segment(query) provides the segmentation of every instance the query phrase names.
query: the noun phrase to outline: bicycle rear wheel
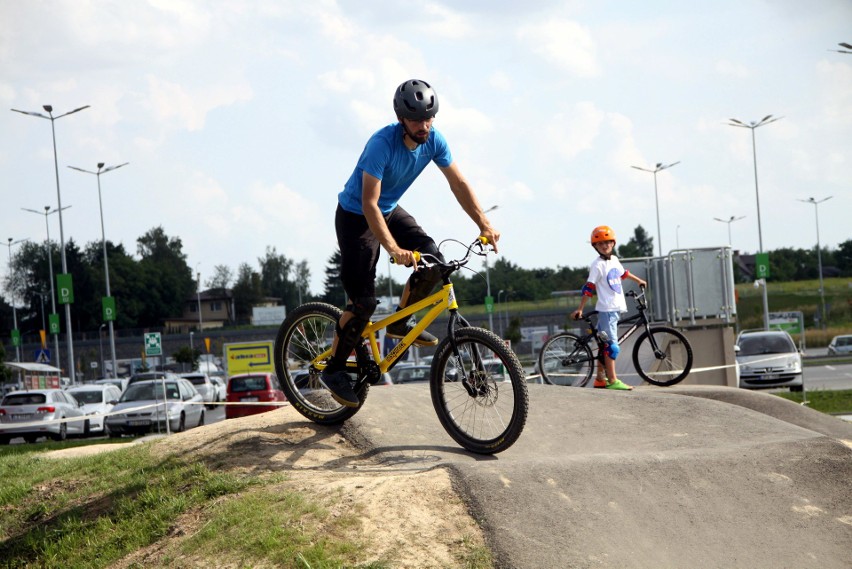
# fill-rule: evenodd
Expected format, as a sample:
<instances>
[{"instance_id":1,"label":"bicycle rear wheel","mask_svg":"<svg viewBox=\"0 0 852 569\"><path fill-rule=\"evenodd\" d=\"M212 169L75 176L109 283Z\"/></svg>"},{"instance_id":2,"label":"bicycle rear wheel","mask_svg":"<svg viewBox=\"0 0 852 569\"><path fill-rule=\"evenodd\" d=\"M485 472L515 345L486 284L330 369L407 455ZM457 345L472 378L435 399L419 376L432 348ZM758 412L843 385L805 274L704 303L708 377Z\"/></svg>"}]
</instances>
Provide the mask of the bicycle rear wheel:
<instances>
[{"instance_id":1,"label":"bicycle rear wheel","mask_svg":"<svg viewBox=\"0 0 852 569\"><path fill-rule=\"evenodd\" d=\"M433 358L430 385L433 404L440 421L450 436L465 449L478 454L493 454L507 449L518 439L524 427L528 411L528 398L525 374L517 356L492 332L479 328L463 327L455 330L455 338L461 359L455 357L449 336L440 343Z\"/></svg>"},{"instance_id":2,"label":"bicycle rear wheel","mask_svg":"<svg viewBox=\"0 0 852 569\"><path fill-rule=\"evenodd\" d=\"M678 330L663 326L655 326L645 331L637 338L633 352L633 363L640 376L649 383L659 386L670 386L678 383L686 377L691 369L693 362L693 354L691 346L686 337Z\"/></svg>"},{"instance_id":3,"label":"bicycle rear wheel","mask_svg":"<svg viewBox=\"0 0 852 569\"><path fill-rule=\"evenodd\" d=\"M538 363L538 371L545 383L553 385L584 387L592 376L594 371L595 359L588 344L582 342L580 337L572 333L563 332L553 336L546 341L539 354Z\"/></svg>"},{"instance_id":4,"label":"bicycle rear wheel","mask_svg":"<svg viewBox=\"0 0 852 569\"><path fill-rule=\"evenodd\" d=\"M274 360L277 375L288 401L300 414L319 424L338 424L353 416L361 407L351 408L338 404L319 380L321 370L312 364L320 354L330 350L334 337L335 326L342 311L336 307L323 303L307 303L298 307L287 316L279 328L274 345ZM363 406L369 386L364 382L360 389L356 387L356 392Z\"/></svg>"}]
</instances>

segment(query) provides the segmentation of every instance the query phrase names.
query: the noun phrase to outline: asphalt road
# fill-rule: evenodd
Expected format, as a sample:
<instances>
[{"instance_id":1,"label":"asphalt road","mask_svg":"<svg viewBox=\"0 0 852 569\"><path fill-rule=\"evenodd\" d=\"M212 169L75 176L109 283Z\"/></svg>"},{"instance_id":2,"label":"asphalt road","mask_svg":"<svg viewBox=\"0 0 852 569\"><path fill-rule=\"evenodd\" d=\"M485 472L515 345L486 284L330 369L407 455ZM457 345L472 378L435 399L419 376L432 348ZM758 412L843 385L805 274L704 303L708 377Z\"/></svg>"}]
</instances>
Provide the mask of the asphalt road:
<instances>
[{"instance_id":1,"label":"asphalt road","mask_svg":"<svg viewBox=\"0 0 852 569\"><path fill-rule=\"evenodd\" d=\"M372 390L363 409L345 424L343 434L380 460L402 469L446 468L484 528L499 567L526 568L559 567L680 568L715 567L848 569L852 564L852 425L768 394L738 389L697 386L667 388L642 387L631 393L530 384L530 416L524 433L514 447L496 456L475 456L458 447L440 427L425 384Z\"/></svg>"}]
</instances>

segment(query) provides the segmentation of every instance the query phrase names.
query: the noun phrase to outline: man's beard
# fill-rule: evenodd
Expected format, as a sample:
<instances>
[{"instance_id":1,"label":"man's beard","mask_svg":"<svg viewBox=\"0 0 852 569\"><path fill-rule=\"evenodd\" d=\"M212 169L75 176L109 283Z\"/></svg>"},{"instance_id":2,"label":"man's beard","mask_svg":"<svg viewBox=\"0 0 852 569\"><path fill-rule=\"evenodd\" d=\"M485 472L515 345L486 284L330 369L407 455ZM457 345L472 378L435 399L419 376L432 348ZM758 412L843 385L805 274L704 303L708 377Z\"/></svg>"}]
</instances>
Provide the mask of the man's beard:
<instances>
[{"instance_id":1,"label":"man's beard","mask_svg":"<svg viewBox=\"0 0 852 569\"><path fill-rule=\"evenodd\" d=\"M403 126L405 134L417 144L421 145L427 142L429 137L429 131L427 130L422 131L418 134L412 133L403 122Z\"/></svg>"}]
</instances>

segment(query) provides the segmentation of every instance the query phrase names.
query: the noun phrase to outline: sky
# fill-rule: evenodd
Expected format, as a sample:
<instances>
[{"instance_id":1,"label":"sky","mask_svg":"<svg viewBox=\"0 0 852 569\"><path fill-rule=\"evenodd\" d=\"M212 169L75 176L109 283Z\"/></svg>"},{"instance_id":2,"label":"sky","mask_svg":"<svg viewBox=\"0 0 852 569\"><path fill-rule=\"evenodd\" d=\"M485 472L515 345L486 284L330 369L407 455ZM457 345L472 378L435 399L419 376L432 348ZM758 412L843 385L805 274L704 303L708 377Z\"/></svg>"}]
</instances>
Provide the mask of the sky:
<instances>
[{"instance_id":1,"label":"sky","mask_svg":"<svg viewBox=\"0 0 852 569\"><path fill-rule=\"evenodd\" d=\"M441 105L433 126L444 135L458 164L500 232L499 257L523 268L586 267L594 256L588 238L595 225L609 224L624 243L641 224L664 250L727 246L748 253L785 247L811 248L819 242L830 249L851 238L852 184L852 55L834 52L840 42L852 43L852 3L847 0L715 0L711 2L584 0L472 0L461 2L214 0L0 0L0 239L45 241L45 218L23 210L58 206L50 121L10 111L40 111L48 103L58 115L89 104L90 108L55 121L61 202L64 208L62 234L82 246L102 240L97 177L67 168L128 165L100 176L105 238L136 254L136 239L157 225L182 242L188 265L207 282L216 266L257 265L269 246L296 262L308 260L312 293L321 294L327 261L337 247L333 221L337 197L372 132L395 121L391 102L396 86L413 77L432 83ZM440 170L432 164L399 202L435 238L471 242L479 231L455 201ZM728 126L732 117L748 124L769 115L783 118L753 130ZM378 271L404 281L406 268L389 269L384 254ZM51 239L60 240L58 215L48 217ZM677 163L655 177L636 169ZM800 200L829 198L817 208ZM1 268L8 272L8 251L3 251ZM730 224L713 220L744 217Z\"/></svg>"}]
</instances>

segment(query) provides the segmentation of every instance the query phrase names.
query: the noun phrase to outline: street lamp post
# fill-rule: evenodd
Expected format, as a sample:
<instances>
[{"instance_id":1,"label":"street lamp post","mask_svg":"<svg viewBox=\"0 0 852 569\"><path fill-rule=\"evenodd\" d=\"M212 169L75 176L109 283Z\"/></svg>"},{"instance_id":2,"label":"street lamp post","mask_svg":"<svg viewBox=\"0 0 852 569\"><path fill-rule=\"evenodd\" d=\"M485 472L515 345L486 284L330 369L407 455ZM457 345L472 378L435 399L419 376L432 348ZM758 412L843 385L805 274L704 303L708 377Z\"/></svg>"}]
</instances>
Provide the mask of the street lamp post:
<instances>
[{"instance_id":1,"label":"street lamp post","mask_svg":"<svg viewBox=\"0 0 852 569\"><path fill-rule=\"evenodd\" d=\"M806 203L814 204L815 210L816 231L817 241L818 265L819 279L819 286L821 301L821 319L822 328L825 329L826 325L826 308L825 301L821 255L821 249L819 231L818 205L832 198L834 196L830 196L819 200L811 197L806 200L797 200Z\"/></svg>"},{"instance_id":2,"label":"street lamp post","mask_svg":"<svg viewBox=\"0 0 852 569\"><path fill-rule=\"evenodd\" d=\"M18 329L16 314L15 299L15 292L14 279L12 269L12 261L11 250L12 246L22 243L29 239L22 239L17 241L13 241L13 238L9 238L7 243L9 254L10 293L10 299L13 310L13 328L16 332ZM21 362L20 345L15 345L16 358L16 362Z\"/></svg>"},{"instance_id":3,"label":"street lamp post","mask_svg":"<svg viewBox=\"0 0 852 569\"><path fill-rule=\"evenodd\" d=\"M505 291L501 289L501 290L498 291L497 305L499 310L499 309L501 305L501 297ZM503 335L503 327L502 318L498 319L500 326L500 337L504 336ZM499 311L498 313L499 316Z\"/></svg>"},{"instance_id":4,"label":"street lamp post","mask_svg":"<svg viewBox=\"0 0 852 569\"><path fill-rule=\"evenodd\" d=\"M51 211L49 206L44 206L44 213L32 209L22 208L22 210L38 214L39 215L44 215L46 228L46 248L48 261L51 299L51 314L56 314L54 283L52 256L52 251L50 245L50 241L48 215L59 212L55 209ZM54 336L56 367L61 369L61 360L59 346L59 336L58 332L52 336ZM62 208L64 210L73 207L69 205Z\"/></svg>"},{"instance_id":5,"label":"street lamp post","mask_svg":"<svg viewBox=\"0 0 852 569\"><path fill-rule=\"evenodd\" d=\"M53 114L53 107L50 105L43 105L43 109L49 114L45 115L39 112L31 112L12 109L12 111L27 115L50 120L51 124L54 155L55 176L56 182L57 194L60 228L60 250L63 274L68 274L66 254L64 244L64 231L63 227L61 195L59 180L58 160L56 147L55 126L55 120L89 108L89 105L84 106L54 117ZM73 341L70 303L65 303L66 331L69 374L72 384L76 384L76 371L74 362Z\"/></svg>"},{"instance_id":6,"label":"street lamp post","mask_svg":"<svg viewBox=\"0 0 852 569\"><path fill-rule=\"evenodd\" d=\"M751 129L752 138L755 187L756 196L759 244L759 252L762 254L764 250L763 247L760 208L756 151L756 146L755 129L779 120L784 117L774 117L771 115L767 115L759 121L753 121L748 124L733 118L729 119L729 126ZM764 329L768 331L769 327L768 293L764 278L763 295L764 323Z\"/></svg>"},{"instance_id":7,"label":"street lamp post","mask_svg":"<svg viewBox=\"0 0 852 569\"><path fill-rule=\"evenodd\" d=\"M679 251L680 248L679 241L679 230L681 226L681 225L678 224L676 227L676 247Z\"/></svg>"},{"instance_id":8,"label":"street lamp post","mask_svg":"<svg viewBox=\"0 0 852 569\"><path fill-rule=\"evenodd\" d=\"M200 279L200 271L197 271L197 302L199 325L199 333L201 333L203 325L201 306L200 293L200 288L201 284Z\"/></svg>"},{"instance_id":9,"label":"street lamp post","mask_svg":"<svg viewBox=\"0 0 852 569\"><path fill-rule=\"evenodd\" d=\"M736 216L732 216L728 219L723 219L715 217L713 219L720 222L728 224L729 247L733 246L732 245L731 230L731 223L745 218L747 216L734 217Z\"/></svg>"},{"instance_id":10,"label":"street lamp post","mask_svg":"<svg viewBox=\"0 0 852 569\"><path fill-rule=\"evenodd\" d=\"M102 323L98 329L99 348L100 360L100 373L102 377L106 377L105 372L104 358L103 354L102 337L102 330L106 325ZM113 361L113 370L115 370L115 361Z\"/></svg>"},{"instance_id":11,"label":"street lamp post","mask_svg":"<svg viewBox=\"0 0 852 569\"><path fill-rule=\"evenodd\" d=\"M653 169L648 169L636 166L631 166L632 168L654 174L655 199L656 209L657 232L658 242L658 253L661 258L662 256L662 248L660 223L659 206L657 182L657 173L680 163L678 160L677 162L665 165L662 163L657 163Z\"/></svg>"},{"instance_id":12,"label":"street lamp post","mask_svg":"<svg viewBox=\"0 0 852 569\"><path fill-rule=\"evenodd\" d=\"M488 258L485 254L484 261L486 272L486 281L487 291L486 296L491 298L490 281ZM488 313L489 319L489 330L493 331L493 303L492 308ZM494 205L489 208L483 211L483 213L488 213L497 209L498 209L499 205Z\"/></svg>"},{"instance_id":13,"label":"street lamp post","mask_svg":"<svg viewBox=\"0 0 852 569\"><path fill-rule=\"evenodd\" d=\"M97 164L97 171L91 171L72 166L67 167L85 173L95 175L97 178L100 218L102 233L102 244L104 261L105 283L105 294L107 298L111 298L108 258L105 237L104 220L100 179L100 175L122 167L129 163L124 163L117 165L104 168L104 163L102 162ZM109 333L113 376L117 368L117 362L115 345L114 326L113 320L115 316L114 314L112 318L108 320L108 327ZM102 366L102 374L105 370Z\"/></svg>"}]
</instances>

